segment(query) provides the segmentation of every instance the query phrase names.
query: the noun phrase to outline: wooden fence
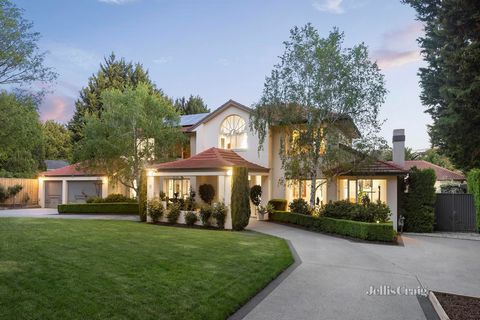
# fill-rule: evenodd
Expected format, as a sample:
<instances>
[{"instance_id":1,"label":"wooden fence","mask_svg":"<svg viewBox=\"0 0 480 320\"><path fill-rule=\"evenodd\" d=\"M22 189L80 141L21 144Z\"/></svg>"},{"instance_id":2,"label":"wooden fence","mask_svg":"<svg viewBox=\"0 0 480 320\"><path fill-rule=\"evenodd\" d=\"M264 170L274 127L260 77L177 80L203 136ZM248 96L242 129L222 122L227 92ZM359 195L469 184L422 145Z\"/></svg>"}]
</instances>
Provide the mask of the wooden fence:
<instances>
[{"instance_id":1,"label":"wooden fence","mask_svg":"<svg viewBox=\"0 0 480 320\"><path fill-rule=\"evenodd\" d=\"M16 205L38 205L38 179L10 178L0 178L0 185L7 189L9 186L20 185L24 188L16 195L15 200ZM5 206L9 206L13 205L14 199L10 198L4 203L0 205Z\"/></svg>"}]
</instances>

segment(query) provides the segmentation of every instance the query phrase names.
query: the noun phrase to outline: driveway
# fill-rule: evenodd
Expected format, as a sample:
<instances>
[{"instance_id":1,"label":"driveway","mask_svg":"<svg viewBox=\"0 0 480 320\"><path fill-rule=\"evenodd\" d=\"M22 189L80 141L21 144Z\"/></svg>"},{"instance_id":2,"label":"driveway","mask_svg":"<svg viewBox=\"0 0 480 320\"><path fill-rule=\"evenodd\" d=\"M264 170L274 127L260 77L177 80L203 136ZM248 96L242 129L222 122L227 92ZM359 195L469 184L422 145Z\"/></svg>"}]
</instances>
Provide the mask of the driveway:
<instances>
[{"instance_id":1,"label":"driveway","mask_svg":"<svg viewBox=\"0 0 480 320\"><path fill-rule=\"evenodd\" d=\"M366 294L370 287L389 286L393 288L400 286L415 289L422 285L428 289L476 296L480 296L480 241L475 241L416 236L403 236L404 245L387 245L359 242L312 232L269 222L250 221L249 229L289 239L303 262L244 318L246 319L397 319L431 319L431 307L424 298L413 296L370 296Z\"/></svg>"},{"instance_id":2,"label":"driveway","mask_svg":"<svg viewBox=\"0 0 480 320\"><path fill-rule=\"evenodd\" d=\"M138 220L138 216L134 215L124 215L126 214L118 215L110 214L106 215L94 214L59 214L57 209L43 208L36 208L32 209L16 209L0 210L0 217L19 217L42 218L52 218L75 219L90 219L113 220L131 220L133 221Z\"/></svg>"}]
</instances>

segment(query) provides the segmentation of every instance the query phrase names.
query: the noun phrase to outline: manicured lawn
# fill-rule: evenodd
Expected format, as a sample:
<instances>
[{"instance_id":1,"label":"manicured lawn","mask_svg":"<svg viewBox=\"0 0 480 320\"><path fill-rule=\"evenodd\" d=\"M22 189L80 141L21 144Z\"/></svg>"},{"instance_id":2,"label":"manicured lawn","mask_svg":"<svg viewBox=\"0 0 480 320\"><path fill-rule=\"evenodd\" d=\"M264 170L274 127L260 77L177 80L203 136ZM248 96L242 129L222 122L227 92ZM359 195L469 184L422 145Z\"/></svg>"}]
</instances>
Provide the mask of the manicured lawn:
<instances>
[{"instance_id":1,"label":"manicured lawn","mask_svg":"<svg viewBox=\"0 0 480 320\"><path fill-rule=\"evenodd\" d=\"M286 243L281 239L251 232L236 232L192 229L156 226L127 221L79 220L0 218L0 319L223 319L236 310L253 295L267 284L293 261Z\"/></svg>"}]
</instances>

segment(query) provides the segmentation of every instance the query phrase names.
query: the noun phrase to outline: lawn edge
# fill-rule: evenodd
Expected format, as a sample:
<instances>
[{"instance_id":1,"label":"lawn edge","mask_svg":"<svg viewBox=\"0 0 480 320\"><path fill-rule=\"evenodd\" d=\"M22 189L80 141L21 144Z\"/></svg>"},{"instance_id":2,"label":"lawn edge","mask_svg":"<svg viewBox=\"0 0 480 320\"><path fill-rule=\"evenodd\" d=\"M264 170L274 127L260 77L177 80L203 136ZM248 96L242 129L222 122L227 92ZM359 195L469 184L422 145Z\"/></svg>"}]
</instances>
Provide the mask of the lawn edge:
<instances>
[{"instance_id":1,"label":"lawn edge","mask_svg":"<svg viewBox=\"0 0 480 320\"><path fill-rule=\"evenodd\" d=\"M436 313L440 320L450 320L449 316L448 316L438 300L435 295L433 291L429 291L428 297Z\"/></svg>"},{"instance_id":2,"label":"lawn edge","mask_svg":"<svg viewBox=\"0 0 480 320\"><path fill-rule=\"evenodd\" d=\"M286 239L283 239L287 244L294 260L294 262L283 271L277 275L277 277L270 282L262 289L258 293L253 296L241 307L228 317L229 320L238 320L242 319L247 315L259 304L276 288L300 265L301 265L302 261L294 247L290 241Z\"/></svg>"}]
</instances>

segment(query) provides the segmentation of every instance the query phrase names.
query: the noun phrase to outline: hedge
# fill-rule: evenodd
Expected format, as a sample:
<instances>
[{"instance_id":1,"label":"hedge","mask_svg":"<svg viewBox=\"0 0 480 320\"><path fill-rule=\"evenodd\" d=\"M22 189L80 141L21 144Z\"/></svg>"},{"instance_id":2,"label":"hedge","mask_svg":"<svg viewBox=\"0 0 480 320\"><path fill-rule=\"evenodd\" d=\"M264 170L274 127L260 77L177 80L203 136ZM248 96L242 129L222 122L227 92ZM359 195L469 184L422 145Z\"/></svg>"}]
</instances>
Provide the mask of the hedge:
<instances>
[{"instance_id":1,"label":"hedge","mask_svg":"<svg viewBox=\"0 0 480 320\"><path fill-rule=\"evenodd\" d=\"M289 223L305 227L314 231L330 233L372 241L393 242L396 234L393 229L392 223L371 223L323 217L316 217L288 212L286 211L274 211L269 215L269 219L273 221Z\"/></svg>"},{"instance_id":2,"label":"hedge","mask_svg":"<svg viewBox=\"0 0 480 320\"><path fill-rule=\"evenodd\" d=\"M476 208L477 212L477 230L479 230L480 232L480 169L473 169L468 173L467 177L468 191L473 194Z\"/></svg>"},{"instance_id":3,"label":"hedge","mask_svg":"<svg viewBox=\"0 0 480 320\"><path fill-rule=\"evenodd\" d=\"M287 200L285 199L272 199L268 201L268 204L273 205L271 206L275 209L274 210L282 211L286 211L287 209Z\"/></svg>"},{"instance_id":4,"label":"hedge","mask_svg":"<svg viewBox=\"0 0 480 320\"><path fill-rule=\"evenodd\" d=\"M88 203L82 204L62 204L58 205L58 213L74 214L76 213L80 214L84 213L93 214L138 214L138 203Z\"/></svg>"}]
</instances>

